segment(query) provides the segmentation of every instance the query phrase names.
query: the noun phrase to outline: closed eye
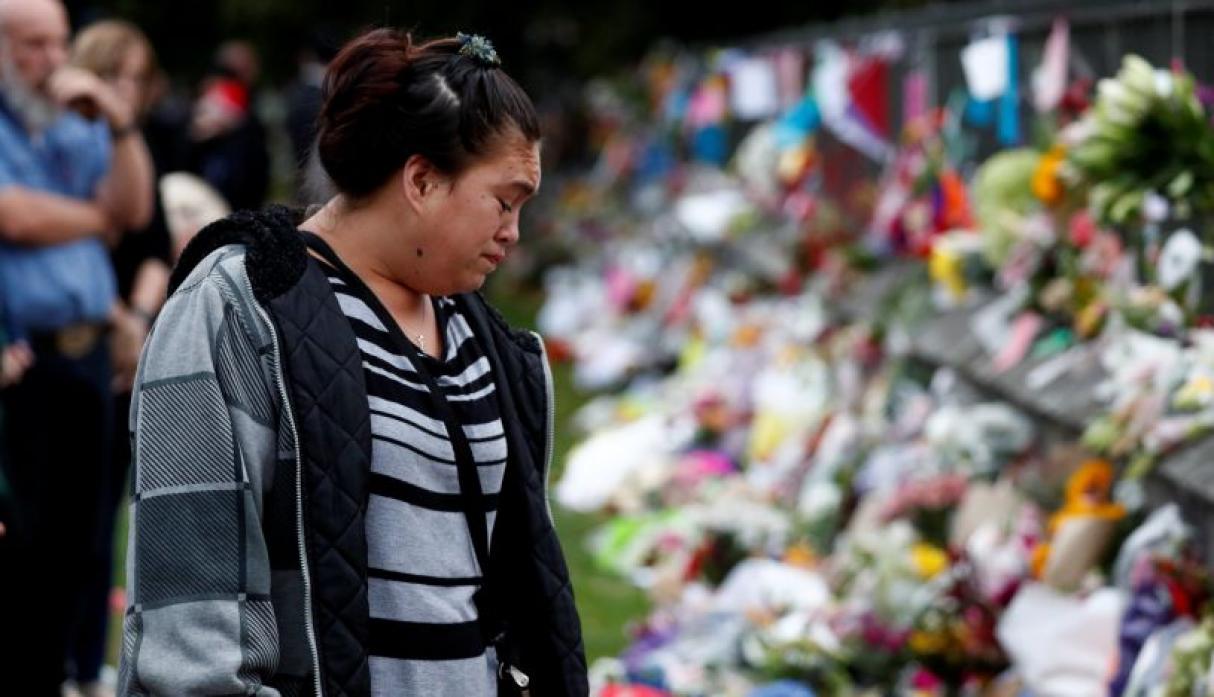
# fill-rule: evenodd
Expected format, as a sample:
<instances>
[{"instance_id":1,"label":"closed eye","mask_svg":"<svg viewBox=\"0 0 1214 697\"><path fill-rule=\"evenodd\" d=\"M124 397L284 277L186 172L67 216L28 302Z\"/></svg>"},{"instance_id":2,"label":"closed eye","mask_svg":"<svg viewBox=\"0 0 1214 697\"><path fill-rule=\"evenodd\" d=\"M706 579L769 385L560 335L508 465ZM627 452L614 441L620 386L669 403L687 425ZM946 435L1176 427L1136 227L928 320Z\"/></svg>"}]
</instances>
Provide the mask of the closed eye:
<instances>
[{"instance_id":1,"label":"closed eye","mask_svg":"<svg viewBox=\"0 0 1214 697\"><path fill-rule=\"evenodd\" d=\"M502 208L502 212L509 213L513 211L513 206L508 203L504 200L499 198L499 202Z\"/></svg>"}]
</instances>

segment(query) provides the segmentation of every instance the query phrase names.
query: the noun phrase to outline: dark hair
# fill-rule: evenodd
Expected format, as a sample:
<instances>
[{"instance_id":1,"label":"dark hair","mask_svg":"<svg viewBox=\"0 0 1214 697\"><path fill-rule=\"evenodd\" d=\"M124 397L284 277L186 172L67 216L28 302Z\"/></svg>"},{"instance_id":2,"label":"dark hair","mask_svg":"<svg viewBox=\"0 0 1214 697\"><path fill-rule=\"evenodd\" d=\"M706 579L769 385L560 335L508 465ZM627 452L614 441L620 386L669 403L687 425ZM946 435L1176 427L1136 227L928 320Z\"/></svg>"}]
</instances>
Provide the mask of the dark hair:
<instances>
[{"instance_id":1,"label":"dark hair","mask_svg":"<svg viewBox=\"0 0 1214 697\"><path fill-rule=\"evenodd\" d=\"M520 86L501 69L460 53L461 41L455 38L439 39L416 45L408 32L377 28L356 38L346 45L330 63L324 85L324 101L318 120L317 148L321 163L339 191L356 199L376 191L415 154L423 156L443 172L456 176L478 158L489 154L498 138L515 130L532 143L540 138L539 122L533 103Z\"/></svg>"}]
</instances>

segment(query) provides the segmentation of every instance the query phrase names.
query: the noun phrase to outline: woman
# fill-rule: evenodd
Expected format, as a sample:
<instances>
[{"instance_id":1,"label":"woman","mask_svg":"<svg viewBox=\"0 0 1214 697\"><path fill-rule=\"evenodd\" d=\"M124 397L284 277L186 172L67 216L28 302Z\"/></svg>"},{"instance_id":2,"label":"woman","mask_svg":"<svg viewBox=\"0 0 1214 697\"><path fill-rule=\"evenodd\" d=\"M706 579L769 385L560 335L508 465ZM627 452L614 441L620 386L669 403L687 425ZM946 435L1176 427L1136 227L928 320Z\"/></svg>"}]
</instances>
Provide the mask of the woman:
<instances>
[{"instance_id":1,"label":"woman","mask_svg":"<svg viewBox=\"0 0 1214 697\"><path fill-rule=\"evenodd\" d=\"M114 423L113 453L97 496L97 514L91 555L80 561L79 572L87 578L87 592L77 600L67 663L76 689L65 690L65 694L81 694L85 697L106 697L115 693L99 679L105 653L110 615L110 592L113 576L113 540L116 515L130 461L129 437L125 420L118 417ZM169 273L169 239L159 204L151 224L144 230L123 231L111 252L120 298L111 315L111 352L114 374L114 414L128 413L135 368L152 319L164 301ZM72 45L71 64L91 72L107 82L142 123L150 105L149 87L156 72L155 52L146 36L135 26L123 21L109 20L93 23L78 34ZM151 152L157 172L163 172L164 160L153 148Z\"/></svg>"},{"instance_id":2,"label":"woman","mask_svg":"<svg viewBox=\"0 0 1214 697\"><path fill-rule=\"evenodd\" d=\"M120 685L121 694L585 695L588 691L580 631L567 571L547 506L545 485L552 444L552 389L542 344L537 335L512 331L475 292L518 240L519 209L540 185L538 121L531 100L504 71L487 40L464 36L415 44L408 35L380 28L355 39L333 60L327 75L316 150L338 194L302 224L281 207L260 214L238 213L203 230L184 253L169 286L175 290L154 328L141 362L132 412L135 445L129 590Z\"/></svg>"}]
</instances>

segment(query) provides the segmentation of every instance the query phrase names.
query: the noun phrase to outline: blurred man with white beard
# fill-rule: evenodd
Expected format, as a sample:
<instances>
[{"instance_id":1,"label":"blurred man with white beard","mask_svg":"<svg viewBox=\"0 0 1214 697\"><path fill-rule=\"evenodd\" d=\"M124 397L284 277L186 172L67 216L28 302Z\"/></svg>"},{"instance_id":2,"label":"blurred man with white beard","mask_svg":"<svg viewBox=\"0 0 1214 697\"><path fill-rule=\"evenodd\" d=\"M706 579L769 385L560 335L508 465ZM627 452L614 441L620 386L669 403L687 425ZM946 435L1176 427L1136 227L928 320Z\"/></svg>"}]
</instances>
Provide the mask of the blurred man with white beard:
<instances>
[{"instance_id":1,"label":"blurred man with white beard","mask_svg":"<svg viewBox=\"0 0 1214 697\"><path fill-rule=\"evenodd\" d=\"M135 121L135 105L126 104L109 86L89 72L67 66L69 30L65 9L57 0L0 0L0 318L8 336L29 347L33 362L18 383L0 392L5 418L0 448L14 503L0 546L0 619L15 632L14 650L0 653L0 692L27 695L55 695L62 681L68 624L81 593L81 577L73 568L95 542L96 492L109 450L112 415L110 362L106 336L115 300L115 282L105 246L119 231L144 227L152 213L152 166Z\"/></svg>"}]
</instances>

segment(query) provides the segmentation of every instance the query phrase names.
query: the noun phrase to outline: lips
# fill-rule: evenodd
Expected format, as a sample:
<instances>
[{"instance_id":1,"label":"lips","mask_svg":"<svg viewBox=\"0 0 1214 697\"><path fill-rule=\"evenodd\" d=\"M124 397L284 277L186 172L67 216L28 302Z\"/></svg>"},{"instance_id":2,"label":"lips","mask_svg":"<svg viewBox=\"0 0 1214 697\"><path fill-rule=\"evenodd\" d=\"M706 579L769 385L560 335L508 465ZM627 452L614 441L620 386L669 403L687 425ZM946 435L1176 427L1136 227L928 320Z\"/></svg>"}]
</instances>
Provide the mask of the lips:
<instances>
[{"instance_id":1,"label":"lips","mask_svg":"<svg viewBox=\"0 0 1214 697\"><path fill-rule=\"evenodd\" d=\"M488 260L496 266L501 264L505 259L505 255L499 254L485 254L481 255Z\"/></svg>"}]
</instances>

